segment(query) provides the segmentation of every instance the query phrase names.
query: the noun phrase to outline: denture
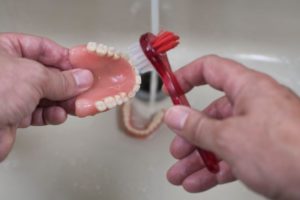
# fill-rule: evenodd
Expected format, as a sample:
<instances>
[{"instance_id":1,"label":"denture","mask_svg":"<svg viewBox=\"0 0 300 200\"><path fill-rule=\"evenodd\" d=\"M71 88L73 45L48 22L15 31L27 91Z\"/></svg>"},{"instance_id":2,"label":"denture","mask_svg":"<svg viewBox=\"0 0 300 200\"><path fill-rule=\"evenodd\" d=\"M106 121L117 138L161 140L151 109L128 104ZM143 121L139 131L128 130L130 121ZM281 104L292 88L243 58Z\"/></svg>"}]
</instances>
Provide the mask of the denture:
<instances>
[{"instance_id":1,"label":"denture","mask_svg":"<svg viewBox=\"0 0 300 200\"><path fill-rule=\"evenodd\" d=\"M137 138L146 138L152 135L159 127L162 123L164 114L164 110L161 110L157 112L152 115L151 119L147 120L147 123L144 119L144 123L141 124L141 120L139 120L139 122L135 123L135 118L141 119L141 116L139 116L139 113L134 113L134 111L133 106L131 102L127 102L121 106L120 112L121 126L128 135Z\"/></svg>"},{"instance_id":2,"label":"denture","mask_svg":"<svg viewBox=\"0 0 300 200\"><path fill-rule=\"evenodd\" d=\"M84 117L107 111L126 102L131 98L133 98L140 87L141 82L141 78L138 72L129 60L127 56L115 50L115 48L93 42L90 42L86 45L82 45L74 47L70 50L70 63L76 68L84 68L90 70L94 76L94 84L89 90L79 95L75 101L75 116Z\"/></svg>"}]
</instances>

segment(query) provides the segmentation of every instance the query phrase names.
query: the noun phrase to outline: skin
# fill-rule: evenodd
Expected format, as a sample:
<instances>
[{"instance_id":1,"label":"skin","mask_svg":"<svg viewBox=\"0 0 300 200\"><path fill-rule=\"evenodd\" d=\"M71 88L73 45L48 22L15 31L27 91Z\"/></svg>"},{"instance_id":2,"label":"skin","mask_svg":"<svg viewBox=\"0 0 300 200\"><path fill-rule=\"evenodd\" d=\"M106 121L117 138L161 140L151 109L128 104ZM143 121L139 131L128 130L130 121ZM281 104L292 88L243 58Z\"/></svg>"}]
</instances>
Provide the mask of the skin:
<instances>
[{"instance_id":1,"label":"skin","mask_svg":"<svg viewBox=\"0 0 300 200\"><path fill-rule=\"evenodd\" d=\"M54 125L63 123L67 118L67 114L72 114L74 111L74 97L89 88L93 82L93 77L90 71L86 70L73 69L69 61L69 50L48 39L29 35L10 33L0 34L0 67L1 71L0 76L0 145L0 162L6 157L11 149L15 140L17 127L27 127L31 125L45 125L50 124Z\"/></svg>"},{"instance_id":2,"label":"skin","mask_svg":"<svg viewBox=\"0 0 300 200\"><path fill-rule=\"evenodd\" d=\"M207 84L216 89L224 92L224 96L211 103L208 107L201 111L196 110L181 106L175 106L166 111L164 122L177 134L170 147L171 154L178 160L168 171L167 177L170 182L176 185L182 185L184 189L190 192L199 192L207 190L217 185L229 182L238 179L254 191L272 199L300 199L300 176L299 172L300 168L300 98L289 89L283 86L267 75L250 69L234 61L216 56L205 56L176 71L176 77L186 93L194 87ZM208 172L198 154L195 150L194 145L214 152L220 159L220 172L215 175Z\"/></svg>"}]
</instances>

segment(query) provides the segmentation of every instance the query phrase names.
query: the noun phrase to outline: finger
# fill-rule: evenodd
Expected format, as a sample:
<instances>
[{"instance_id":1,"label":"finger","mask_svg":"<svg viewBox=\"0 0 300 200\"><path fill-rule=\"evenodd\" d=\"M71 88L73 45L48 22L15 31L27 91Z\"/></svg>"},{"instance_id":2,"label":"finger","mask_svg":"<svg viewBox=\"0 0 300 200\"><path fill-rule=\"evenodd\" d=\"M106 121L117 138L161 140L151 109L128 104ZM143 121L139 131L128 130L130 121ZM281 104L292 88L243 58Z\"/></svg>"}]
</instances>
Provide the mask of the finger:
<instances>
[{"instance_id":1,"label":"finger","mask_svg":"<svg viewBox=\"0 0 300 200\"><path fill-rule=\"evenodd\" d=\"M231 182L236 180L236 179L232 171L230 166L224 161L219 162L220 170L216 175L216 179L217 177L218 184L223 184Z\"/></svg>"},{"instance_id":2,"label":"finger","mask_svg":"<svg viewBox=\"0 0 300 200\"><path fill-rule=\"evenodd\" d=\"M67 100L59 102L58 101L58 105L63 108L66 112L67 113L73 115L75 115L75 104L76 98L72 98Z\"/></svg>"},{"instance_id":3,"label":"finger","mask_svg":"<svg viewBox=\"0 0 300 200\"><path fill-rule=\"evenodd\" d=\"M211 174L207 169L203 169L203 170L198 171L188 177L183 181L182 185L185 190L191 193L193 193L205 191L217 185L218 185L215 175Z\"/></svg>"},{"instance_id":4,"label":"finger","mask_svg":"<svg viewBox=\"0 0 300 200\"><path fill-rule=\"evenodd\" d=\"M232 116L233 108L232 104L231 103L226 96L224 96L218 99L213 102L203 110L203 113L212 118L217 119L223 119Z\"/></svg>"},{"instance_id":5,"label":"finger","mask_svg":"<svg viewBox=\"0 0 300 200\"><path fill-rule=\"evenodd\" d=\"M248 75L252 74L253 71L234 61L216 56L205 56L189 64L175 72L177 78L179 83L184 91L187 92L195 86L203 85L204 84L208 84L218 90L224 91L231 101L239 92L248 82Z\"/></svg>"},{"instance_id":6,"label":"finger","mask_svg":"<svg viewBox=\"0 0 300 200\"><path fill-rule=\"evenodd\" d=\"M49 100L44 98L45 99L41 99L38 105L38 107L48 107L58 105L58 102Z\"/></svg>"},{"instance_id":7,"label":"finger","mask_svg":"<svg viewBox=\"0 0 300 200\"><path fill-rule=\"evenodd\" d=\"M16 128L12 127L2 127L4 128L0 128L0 162L4 160L7 156L8 154L11 150L15 140L16 130Z\"/></svg>"},{"instance_id":8,"label":"finger","mask_svg":"<svg viewBox=\"0 0 300 200\"><path fill-rule=\"evenodd\" d=\"M179 136L175 136L175 137L172 142L170 146L170 152L174 158L179 159L181 159L187 156L192 153L195 149L195 146L188 142L186 140Z\"/></svg>"},{"instance_id":9,"label":"finger","mask_svg":"<svg viewBox=\"0 0 300 200\"><path fill-rule=\"evenodd\" d=\"M32 116L31 125L36 126L51 125L55 125L63 123L67 119L67 115L64 109L60 107L56 106L52 106L54 107L42 108L38 108L33 112Z\"/></svg>"},{"instance_id":10,"label":"finger","mask_svg":"<svg viewBox=\"0 0 300 200\"><path fill-rule=\"evenodd\" d=\"M223 155L222 149L226 144L221 143L224 146L220 146L220 144L224 138L229 138L233 128L232 122L228 120L219 120L211 118L202 113L184 106L175 106L166 111L164 119L165 123L176 133L181 137L193 144L197 146L214 152L223 158L221 155Z\"/></svg>"},{"instance_id":11,"label":"finger","mask_svg":"<svg viewBox=\"0 0 300 200\"><path fill-rule=\"evenodd\" d=\"M65 110L62 108L58 106L54 106L52 107L44 108L44 120L48 123L46 124L56 125L61 124L65 122L67 118L67 114Z\"/></svg>"},{"instance_id":12,"label":"finger","mask_svg":"<svg viewBox=\"0 0 300 200\"><path fill-rule=\"evenodd\" d=\"M204 168L204 165L200 156L198 152L196 151L195 151L188 156L174 164L168 171L167 174L167 178L169 181L171 183L175 185L181 185L185 178L189 176L195 172L199 170Z\"/></svg>"},{"instance_id":13,"label":"finger","mask_svg":"<svg viewBox=\"0 0 300 200\"><path fill-rule=\"evenodd\" d=\"M75 114L75 102L76 98L72 98L68 99L64 101L51 101L47 99L42 99L39 103L38 107L45 107L58 106L64 109L66 113L73 115Z\"/></svg>"},{"instance_id":14,"label":"finger","mask_svg":"<svg viewBox=\"0 0 300 200\"><path fill-rule=\"evenodd\" d=\"M31 120L30 124L34 126L38 126L47 125L47 123L44 117L44 109L42 108L37 108L32 114Z\"/></svg>"},{"instance_id":15,"label":"finger","mask_svg":"<svg viewBox=\"0 0 300 200\"><path fill-rule=\"evenodd\" d=\"M16 56L23 57L30 59L35 60L45 65L56 67L62 70L72 69L69 59L69 50L48 39L41 37L29 35L14 33L6 33L0 35L0 40L2 44L6 47L6 51L11 54Z\"/></svg>"},{"instance_id":16,"label":"finger","mask_svg":"<svg viewBox=\"0 0 300 200\"><path fill-rule=\"evenodd\" d=\"M51 100L57 101L62 100L66 100L77 95L82 92L88 89L92 86L93 80L93 76L91 72L87 70L79 69L70 70L62 72L52 68L47 68L47 79L46 83L42 85L43 97L48 99Z\"/></svg>"},{"instance_id":17,"label":"finger","mask_svg":"<svg viewBox=\"0 0 300 200\"><path fill-rule=\"evenodd\" d=\"M220 172L216 175L211 173L205 168L196 172L185 178L182 184L185 190L192 193L205 191L219 184L230 182L235 180L230 170L228 170L228 166L225 162L221 162L220 165ZM218 177L221 176L218 174L223 173L222 177Z\"/></svg>"}]
</instances>

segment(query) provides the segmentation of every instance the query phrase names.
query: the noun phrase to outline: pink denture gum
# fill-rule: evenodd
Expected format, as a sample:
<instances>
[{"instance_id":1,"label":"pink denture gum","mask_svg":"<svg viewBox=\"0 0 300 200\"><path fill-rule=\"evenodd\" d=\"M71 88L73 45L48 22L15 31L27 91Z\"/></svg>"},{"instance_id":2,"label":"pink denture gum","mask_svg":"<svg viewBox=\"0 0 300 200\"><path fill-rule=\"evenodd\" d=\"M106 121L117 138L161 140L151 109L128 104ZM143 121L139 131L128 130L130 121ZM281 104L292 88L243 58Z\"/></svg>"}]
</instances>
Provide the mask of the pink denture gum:
<instances>
[{"instance_id":1,"label":"pink denture gum","mask_svg":"<svg viewBox=\"0 0 300 200\"><path fill-rule=\"evenodd\" d=\"M128 99L134 97L140 86L141 79L138 73L129 61L127 57L124 55L115 51L113 47L108 47L102 44L98 44L94 42L87 43L89 44L75 47L70 50L70 63L76 68L83 68L88 69L94 74L94 85L87 91L78 96L75 101L75 114L80 117L84 117L109 110L128 101Z\"/></svg>"}]
</instances>

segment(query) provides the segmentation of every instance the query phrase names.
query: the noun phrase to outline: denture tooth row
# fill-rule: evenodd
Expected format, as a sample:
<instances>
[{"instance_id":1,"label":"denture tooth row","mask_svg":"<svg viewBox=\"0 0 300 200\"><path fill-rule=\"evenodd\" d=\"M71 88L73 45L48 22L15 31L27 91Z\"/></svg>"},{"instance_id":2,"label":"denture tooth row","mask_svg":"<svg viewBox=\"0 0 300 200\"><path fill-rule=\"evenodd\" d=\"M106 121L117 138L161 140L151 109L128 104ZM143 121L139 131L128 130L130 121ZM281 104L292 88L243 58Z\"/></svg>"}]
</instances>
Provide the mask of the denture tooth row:
<instances>
[{"instance_id":1,"label":"denture tooth row","mask_svg":"<svg viewBox=\"0 0 300 200\"><path fill-rule=\"evenodd\" d=\"M92 52L96 51L97 47L97 43L95 42L89 42L87 45L87 50L91 52Z\"/></svg>"},{"instance_id":2,"label":"denture tooth row","mask_svg":"<svg viewBox=\"0 0 300 200\"><path fill-rule=\"evenodd\" d=\"M88 42L87 46L86 47L89 52L95 52L99 55L102 56L106 56L111 57L116 60L120 58L121 58L121 53L116 51L114 47L109 47L103 44L98 44L95 42Z\"/></svg>"},{"instance_id":3,"label":"denture tooth row","mask_svg":"<svg viewBox=\"0 0 300 200\"><path fill-rule=\"evenodd\" d=\"M141 82L141 76L140 75L136 75L136 84L139 84L140 86Z\"/></svg>"},{"instance_id":4,"label":"denture tooth row","mask_svg":"<svg viewBox=\"0 0 300 200\"><path fill-rule=\"evenodd\" d=\"M115 98L116 104L118 105L122 105L123 104L123 100L122 100L120 95L116 95Z\"/></svg>"},{"instance_id":5,"label":"denture tooth row","mask_svg":"<svg viewBox=\"0 0 300 200\"><path fill-rule=\"evenodd\" d=\"M97 101L95 105L96 105L96 108L100 111L105 111L105 110L113 108L118 105L121 105L126 102L131 98L133 98L136 94L140 87L140 83L136 83L132 90L126 94L125 92L121 92L121 93L117 95L104 98L102 101Z\"/></svg>"},{"instance_id":6,"label":"denture tooth row","mask_svg":"<svg viewBox=\"0 0 300 200\"><path fill-rule=\"evenodd\" d=\"M108 51L108 47L106 45L100 44L97 46L96 53L101 56L105 56L106 55Z\"/></svg>"},{"instance_id":7,"label":"denture tooth row","mask_svg":"<svg viewBox=\"0 0 300 200\"><path fill-rule=\"evenodd\" d=\"M118 95L112 96L104 98L103 101L97 101L95 105L96 105L96 108L100 111L104 111L108 109L111 109L118 105L121 105L129 100L129 99L126 95L126 93L121 93Z\"/></svg>"},{"instance_id":8,"label":"denture tooth row","mask_svg":"<svg viewBox=\"0 0 300 200\"><path fill-rule=\"evenodd\" d=\"M108 97L104 99L104 103L105 103L108 109L112 109L113 108L117 105L116 101L114 97Z\"/></svg>"},{"instance_id":9,"label":"denture tooth row","mask_svg":"<svg viewBox=\"0 0 300 200\"><path fill-rule=\"evenodd\" d=\"M129 100L129 99L126 94L127 93L124 92L120 93L121 98L123 101L124 102L130 101Z\"/></svg>"},{"instance_id":10,"label":"denture tooth row","mask_svg":"<svg viewBox=\"0 0 300 200\"><path fill-rule=\"evenodd\" d=\"M163 116L164 116L164 112L162 111L158 112L150 121L147 125L146 128L142 129L136 128L134 124L132 124L131 115L132 115L131 110L131 105L129 101L128 103L124 104L122 108L123 120L125 127L129 134L134 136L137 137L146 137L152 134L159 126L162 122Z\"/></svg>"},{"instance_id":11,"label":"denture tooth row","mask_svg":"<svg viewBox=\"0 0 300 200\"><path fill-rule=\"evenodd\" d=\"M114 52L113 59L116 60L120 59L121 56L120 55L121 53L120 52L116 52L115 54Z\"/></svg>"},{"instance_id":12,"label":"denture tooth row","mask_svg":"<svg viewBox=\"0 0 300 200\"><path fill-rule=\"evenodd\" d=\"M111 57L114 56L115 52L115 48L113 47L108 47L107 56Z\"/></svg>"},{"instance_id":13,"label":"denture tooth row","mask_svg":"<svg viewBox=\"0 0 300 200\"><path fill-rule=\"evenodd\" d=\"M102 101L97 101L95 105L96 105L96 108L100 111L105 111L107 108L106 104Z\"/></svg>"}]
</instances>

